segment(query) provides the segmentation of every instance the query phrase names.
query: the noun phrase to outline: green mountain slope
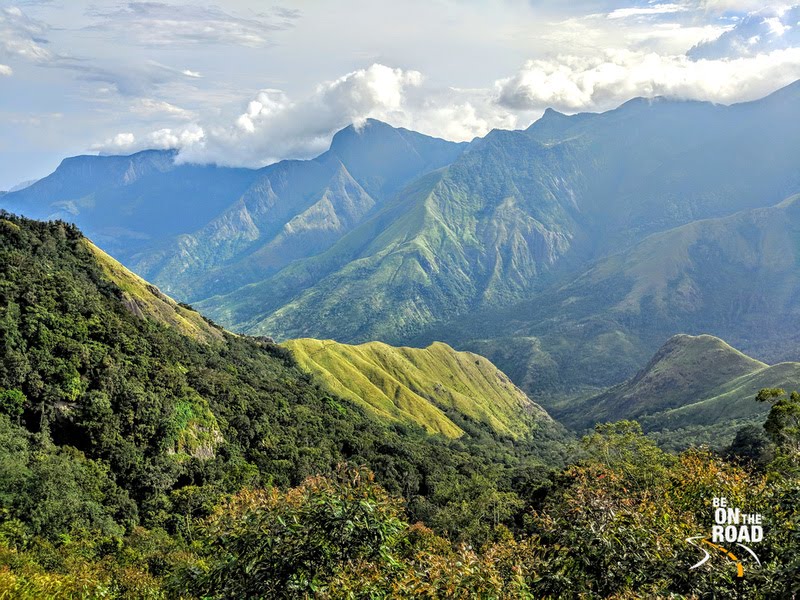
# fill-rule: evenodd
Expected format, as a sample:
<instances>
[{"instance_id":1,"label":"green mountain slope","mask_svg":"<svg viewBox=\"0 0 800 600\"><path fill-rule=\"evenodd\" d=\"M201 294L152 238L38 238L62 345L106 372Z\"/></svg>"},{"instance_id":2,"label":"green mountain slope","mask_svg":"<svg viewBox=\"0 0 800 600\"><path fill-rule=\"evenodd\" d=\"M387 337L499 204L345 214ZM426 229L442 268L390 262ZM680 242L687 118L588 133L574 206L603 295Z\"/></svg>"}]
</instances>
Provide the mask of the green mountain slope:
<instances>
[{"instance_id":1,"label":"green mountain slope","mask_svg":"<svg viewBox=\"0 0 800 600\"><path fill-rule=\"evenodd\" d=\"M415 423L432 432L458 438L465 432L447 416L453 413L485 425L498 434L518 438L530 435L534 422L546 427L556 427L549 416L486 359L470 353L457 352L445 344L436 343L424 349L397 348L378 342L353 346L327 341L302 339L288 341L284 345L291 350L300 365L318 377L333 392L362 406L382 420L389 422Z\"/></svg>"},{"instance_id":2,"label":"green mountain slope","mask_svg":"<svg viewBox=\"0 0 800 600\"><path fill-rule=\"evenodd\" d=\"M202 515L224 495L246 486L292 485L311 475L329 472L344 460L370 466L384 485L405 497L415 518L440 514L448 502L472 502L455 488L464 472L484 478L486 489L523 494L523 487L512 483L513 472L542 473L563 456L565 436L561 429L540 427L513 441L490 426L456 413L447 416L467 434L455 439L432 434L413 422L386 423L354 402L338 396L298 366L289 351L266 340L233 335L208 323L185 305L179 305L96 248L74 226L60 222L38 222L0 213L0 447L4 456L0 490L0 515L31 534L54 540L82 529L115 537L138 524L176 532L188 515ZM488 389L471 380L480 395Z\"/></svg>"},{"instance_id":3,"label":"green mountain slope","mask_svg":"<svg viewBox=\"0 0 800 600\"><path fill-rule=\"evenodd\" d=\"M505 303L530 291L541 271L546 271L569 246L568 232L572 209L564 206L559 198L570 193L560 189L572 162L564 160L565 147L548 148L529 139L524 132L493 132L478 149L470 150L444 171L424 177L398 195L398 199L320 255L292 266L263 282L222 297L215 297L198 304L216 318L248 332L268 332L284 339L326 333L341 340L403 339L433 321L464 312L477 305ZM350 302L355 298L368 298L366 302Z\"/></svg>"},{"instance_id":4,"label":"green mountain slope","mask_svg":"<svg viewBox=\"0 0 800 600\"><path fill-rule=\"evenodd\" d=\"M350 126L335 134L328 151L313 160L281 162L261 169L251 186L225 210L201 228L177 237L173 243L141 253L130 262L133 268L169 291L192 301L235 289L268 277L292 262L324 251L392 196L401 187L422 174L449 164L463 149L464 145L445 141L369 119L360 127Z\"/></svg>"},{"instance_id":5,"label":"green mountain slope","mask_svg":"<svg viewBox=\"0 0 800 600\"><path fill-rule=\"evenodd\" d=\"M221 329L213 325L195 311L177 303L158 289L133 273L85 238L82 242L88 247L105 276L121 290L123 304L137 316L150 318L194 339L207 342L224 340L225 335Z\"/></svg>"},{"instance_id":6,"label":"green mountain slope","mask_svg":"<svg viewBox=\"0 0 800 600\"><path fill-rule=\"evenodd\" d=\"M745 211L725 218L703 220L653 235L629 249L599 261L566 284L555 285L530 300L502 310L478 312L443 327L435 328L413 342L419 345L429 339L441 339L458 348L474 351L488 358L546 407L562 414L563 396L587 397L634 375L668 337L684 332L694 334L709 332L767 363L796 360L800 326L800 198L795 196L773 207Z\"/></svg>"},{"instance_id":7,"label":"green mountain slope","mask_svg":"<svg viewBox=\"0 0 800 600\"><path fill-rule=\"evenodd\" d=\"M719 339L708 335L694 336L678 335L667 341L655 355L644 369L629 381L587 401L581 409L564 418L588 428L598 422L609 422L626 418L633 419L683 406L689 401L707 396L709 390L714 390L736 379L766 369L767 365L746 356Z\"/></svg>"},{"instance_id":8,"label":"green mountain slope","mask_svg":"<svg viewBox=\"0 0 800 600\"><path fill-rule=\"evenodd\" d=\"M693 443L708 443L720 448L731 441L737 429L744 424L762 424L770 406L755 402L754 398L760 389L768 387L795 389L800 385L800 363L786 363L770 366L746 356L718 338L707 335L694 336L678 335L670 339L635 377L602 393L565 409L562 417L566 423L577 429L593 427L595 423L631 419L639 420L644 429L668 446L685 447Z\"/></svg>"},{"instance_id":9,"label":"green mountain slope","mask_svg":"<svg viewBox=\"0 0 800 600\"><path fill-rule=\"evenodd\" d=\"M493 310L532 298L544 304L541 294L574 278L593 260L629 248L649 235L703 219L774 204L800 188L800 180L792 158L800 140L797 110L800 85L794 85L760 101L728 107L706 103L634 100L609 113L568 117L550 111L527 131L495 131L473 143L451 164L408 185L391 201L324 252L297 261L256 283L205 299L198 305L218 320L238 330L284 338L320 337L353 343L377 338L390 343L417 343L429 326L481 310ZM475 336L451 338L461 345Z\"/></svg>"}]
</instances>

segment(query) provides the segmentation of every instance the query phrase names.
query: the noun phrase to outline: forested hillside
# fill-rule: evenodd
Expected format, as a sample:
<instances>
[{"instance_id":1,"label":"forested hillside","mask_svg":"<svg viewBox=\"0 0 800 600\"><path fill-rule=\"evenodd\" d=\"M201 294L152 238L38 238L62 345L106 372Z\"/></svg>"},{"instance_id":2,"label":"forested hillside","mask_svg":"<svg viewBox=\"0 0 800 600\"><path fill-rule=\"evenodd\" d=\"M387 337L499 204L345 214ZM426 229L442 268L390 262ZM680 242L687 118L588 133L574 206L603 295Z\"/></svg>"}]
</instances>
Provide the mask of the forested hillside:
<instances>
[{"instance_id":1,"label":"forested hillside","mask_svg":"<svg viewBox=\"0 0 800 600\"><path fill-rule=\"evenodd\" d=\"M334 395L329 377L321 387L299 369L288 351L270 341L231 335L171 300L95 248L72 225L31 221L4 214L0 220L0 325L3 355L0 364L0 595L16 598L136 597L474 597L631 597L636 594L733 597L737 585L755 597L782 598L793 589L798 545L796 417L800 396L765 390L758 397L773 404L764 431L742 430L728 452L733 464L700 450L674 456L657 449L634 422L602 426L571 452L572 467L553 472L565 449L557 428L535 428L524 436L457 410L446 414L462 432L458 438L430 434L413 422L386 423L354 400ZM710 497L721 493L766 516L769 534L759 549L763 568L748 564L746 579L737 584L734 565L722 562L690 574L688 567L696 558L684 538L705 530ZM421 367L437 361L443 375L465 371L448 388L465 395L464 382L484 375L486 385L503 388L503 378L479 357L474 369L453 366L467 358L442 346L405 355ZM384 347L383 366L396 365L403 351ZM313 351L313 341L302 341L295 350ZM422 382L419 371L395 375Z\"/></svg>"},{"instance_id":2,"label":"forested hillside","mask_svg":"<svg viewBox=\"0 0 800 600\"><path fill-rule=\"evenodd\" d=\"M177 304L94 247L74 226L61 222L41 223L3 214L0 220L0 384L4 464L0 487L4 523L26 538L59 547L67 535L115 540L141 526L179 536L188 519L205 515L220 499L244 487L296 485L312 474L329 473L342 461L369 466L386 489L406 499L410 518L421 518L466 538L488 539L499 522L513 523L529 485L544 485L549 468L563 459L565 435L555 427L515 439L453 413L465 435L457 439L428 434L423 427L410 423L384 424L347 399L336 397L298 369L289 352L269 341L231 335L204 319L187 306ZM501 499L506 509L487 513L485 506Z\"/></svg>"}]
</instances>

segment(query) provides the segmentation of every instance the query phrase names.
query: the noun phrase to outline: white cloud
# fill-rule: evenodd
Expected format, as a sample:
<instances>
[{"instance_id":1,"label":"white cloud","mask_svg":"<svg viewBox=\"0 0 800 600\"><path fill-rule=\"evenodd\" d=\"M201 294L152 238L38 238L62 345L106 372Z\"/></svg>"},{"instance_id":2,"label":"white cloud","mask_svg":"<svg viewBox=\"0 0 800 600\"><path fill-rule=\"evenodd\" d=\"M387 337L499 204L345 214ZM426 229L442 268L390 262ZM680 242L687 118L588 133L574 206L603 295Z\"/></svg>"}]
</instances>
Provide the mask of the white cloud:
<instances>
[{"instance_id":1,"label":"white cloud","mask_svg":"<svg viewBox=\"0 0 800 600\"><path fill-rule=\"evenodd\" d=\"M0 64L0 76L11 76L13 73L13 69L9 66L4 64Z\"/></svg>"},{"instance_id":2,"label":"white cloud","mask_svg":"<svg viewBox=\"0 0 800 600\"><path fill-rule=\"evenodd\" d=\"M149 46L163 46L179 44L225 44L258 47L268 44L273 33L291 27L300 14L296 11L276 9L271 15L260 14L248 17L243 17L214 6L201 6L194 4L181 5L150 1L146 2L128 2L123 7L111 10L93 9L90 14L97 19L90 29L107 32L133 39L137 43Z\"/></svg>"},{"instance_id":3,"label":"white cloud","mask_svg":"<svg viewBox=\"0 0 800 600\"><path fill-rule=\"evenodd\" d=\"M714 39L697 44L689 50L688 55L694 58L728 58L752 56L776 50L800 46L800 28L797 24L800 20L800 5L792 7L785 6L775 9L767 9L749 14L738 21L734 27Z\"/></svg>"},{"instance_id":4,"label":"white cloud","mask_svg":"<svg viewBox=\"0 0 800 600\"><path fill-rule=\"evenodd\" d=\"M484 135L493 128L512 128L518 125L518 115L495 103L491 89L425 88L420 72L374 64L370 67L351 72L337 79L319 84L308 97L296 101L278 89L264 89L255 96L232 122L193 124L184 128L170 128L135 137L112 138L92 148L105 152L133 151L148 148L181 148L180 161L258 167L286 158L309 158L326 150L334 133L351 123L360 124L368 118L374 118L429 134L454 140L468 140ZM153 109L165 108L160 103L152 102Z\"/></svg>"},{"instance_id":5,"label":"white cloud","mask_svg":"<svg viewBox=\"0 0 800 600\"><path fill-rule=\"evenodd\" d=\"M757 56L730 60L693 60L683 55L666 56L644 51L610 50L598 57L563 56L553 60L530 60L515 76L497 81L498 102L511 109L540 110L550 106L567 112L610 109L633 97L665 96L674 98L706 100L723 103L755 99L800 78L800 48L791 48Z\"/></svg>"},{"instance_id":6,"label":"white cloud","mask_svg":"<svg viewBox=\"0 0 800 600\"><path fill-rule=\"evenodd\" d=\"M131 111L137 114L148 117L163 117L187 120L194 118L194 113L172 104L164 101L145 98L140 98L135 101L131 107Z\"/></svg>"},{"instance_id":7,"label":"white cloud","mask_svg":"<svg viewBox=\"0 0 800 600\"><path fill-rule=\"evenodd\" d=\"M48 43L45 37L49 29L46 24L28 17L18 7L12 6L0 10L0 54L24 59L39 64L48 62L54 58L53 53L44 46Z\"/></svg>"},{"instance_id":8,"label":"white cloud","mask_svg":"<svg viewBox=\"0 0 800 600\"><path fill-rule=\"evenodd\" d=\"M635 17L647 17L688 11L689 9L686 5L670 3L657 4L646 7L632 7L615 9L606 16L610 19L617 19Z\"/></svg>"},{"instance_id":9,"label":"white cloud","mask_svg":"<svg viewBox=\"0 0 800 600\"><path fill-rule=\"evenodd\" d=\"M369 117L391 120L392 116L403 111L406 89L421 85L422 77L419 72L391 68L376 64L368 68L357 70L335 80L318 85L311 96L295 102L280 90L266 89L258 93L231 126L205 126L205 138L199 143L184 147L181 158L188 161L213 162L259 166L287 157L307 157L325 150L333 132L352 122L357 122Z\"/></svg>"},{"instance_id":10,"label":"white cloud","mask_svg":"<svg viewBox=\"0 0 800 600\"><path fill-rule=\"evenodd\" d=\"M136 138L134 134L130 132L123 132L125 133L120 133L100 144L93 145L92 150L96 150L102 153L123 153L133 150L136 144Z\"/></svg>"},{"instance_id":11,"label":"white cloud","mask_svg":"<svg viewBox=\"0 0 800 600\"><path fill-rule=\"evenodd\" d=\"M180 130L176 130L167 128L159 130L149 134L146 147L158 149L171 149L195 146L203 141L205 134L202 128L196 125L192 125Z\"/></svg>"},{"instance_id":12,"label":"white cloud","mask_svg":"<svg viewBox=\"0 0 800 600\"><path fill-rule=\"evenodd\" d=\"M192 125L180 130L166 128L155 131L139 138L131 132L120 133L90 148L104 154L119 154L130 153L146 149L172 149L191 146L202 142L204 135L203 129L196 125Z\"/></svg>"}]
</instances>

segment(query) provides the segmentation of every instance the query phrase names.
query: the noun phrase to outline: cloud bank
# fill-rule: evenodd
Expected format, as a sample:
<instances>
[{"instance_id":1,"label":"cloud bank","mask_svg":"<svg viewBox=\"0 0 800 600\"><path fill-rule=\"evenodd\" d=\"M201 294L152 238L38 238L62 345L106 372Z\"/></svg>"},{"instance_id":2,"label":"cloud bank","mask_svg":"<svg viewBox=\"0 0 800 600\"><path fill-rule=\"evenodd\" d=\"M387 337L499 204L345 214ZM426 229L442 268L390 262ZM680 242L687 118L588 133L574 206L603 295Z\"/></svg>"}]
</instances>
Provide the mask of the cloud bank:
<instances>
[{"instance_id":1,"label":"cloud bank","mask_svg":"<svg viewBox=\"0 0 800 600\"><path fill-rule=\"evenodd\" d=\"M82 126L63 135L67 142L89 130L95 139L81 138L80 147L106 153L124 153L149 148L178 148L180 161L256 167L287 158L309 158L326 150L336 130L372 118L454 141L470 140L495 128L525 128L549 106L566 113L608 110L638 95L732 103L761 97L800 78L800 6L788 7L770 0L631 0L627 3L587 0L570 5L570 11L552 0L505 0L510 17L499 19L490 0L459 20L441 6L417 4L407 17L393 13L398 43L382 43L389 27L379 19L381 10L370 12L374 33L342 19L342 10L310 3L300 11L237 0L215 6L183 0L140 2L76 2L47 10L75 10L73 28L52 27L42 20L49 11L30 8L31 17L18 7L0 8L0 76L13 76L8 84L51 78L69 90L81 105ZM420 11L455 27L421 39L416 34ZM459 60L484 67L477 76L448 61L446 50L459 47ZM19 101L10 124L32 123L25 101Z\"/></svg>"},{"instance_id":2,"label":"cloud bank","mask_svg":"<svg viewBox=\"0 0 800 600\"><path fill-rule=\"evenodd\" d=\"M563 56L553 60L531 60L514 76L497 82L498 103L509 108L534 110L551 107L568 112L610 109L635 96L649 97L662 96L679 99L706 100L721 103L731 103L759 98L800 78L800 48L790 48L744 58L711 60L693 60L686 55L670 56L626 50L610 50L597 57Z\"/></svg>"},{"instance_id":3,"label":"cloud bank","mask_svg":"<svg viewBox=\"0 0 800 600\"><path fill-rule=\"evenodd\" d=\"M417 71L393 68L380 64L373 64L317 86L308 97L295 101L280 90L272 89L261 90L231 124L194 124L184 128L164 129L139 137L130 132L116 136L96 145L93 149L107 153L127 152L148 148L180 148L180 161L258 167L286 158L308 158L326 150L334 133L352 123L359 124L371 117L451 139L471 139L477 135L484 135L494 127L512 127L516 125L516 117L493 103L486 91L454 90L435 91L423 88L423 75Z\"/></svg>"}]
</instances>

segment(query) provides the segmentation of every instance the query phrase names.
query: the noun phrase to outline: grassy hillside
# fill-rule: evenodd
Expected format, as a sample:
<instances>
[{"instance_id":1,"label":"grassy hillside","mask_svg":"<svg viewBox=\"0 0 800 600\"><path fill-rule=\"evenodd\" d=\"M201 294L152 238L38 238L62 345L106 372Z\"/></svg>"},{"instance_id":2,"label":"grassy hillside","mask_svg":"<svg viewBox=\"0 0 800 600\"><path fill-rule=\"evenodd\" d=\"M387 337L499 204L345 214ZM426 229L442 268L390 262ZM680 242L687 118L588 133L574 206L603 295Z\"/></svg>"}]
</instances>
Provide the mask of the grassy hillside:
<instances>
[{"instance_id":1,"label":"grassy hillside","mask_svg":"<svg viewBox=\"0 0 800 600\"><path fill-rule=\"evenodd\" d=\"M678 335L670 339L635 377L600 394L562 409L559 415L567 424L578 429L594 427L595 423L631 419L639 420L645 431L651 433L663 444L674 447L686 447L693 443L706 443L720 448L731 441L737 429L744 425L762 423L770 407L753 401L761 388L800 388L800 363L783 363L771 366L746 356L720 339L707 335L694 336Z\"/></svg>"},{"instance_id":2,"label":"grassy hillside","mask_svg":"<svg viewBox=\"0 0 800 600\"><path fill-rule=\"evenodd\" d=\"M447 416L454 413L487 426L497 434L518 438L530 435L532 422L541 422L554 426L545 412L535 404L501 372L485 358L467 352L457 352L445 344L435 343L425 349L397 348L378 342L353 346L327 341L301 339L286 342L284 346L290 349L300 365L314 374L333 392L366 408L382 420L416 424L431 432L456 438L464 434L463 430Z\"/></svg>"},{"instance_id":3,"label":"grassy hillside","mask_svg":"<svg viewBox=\"0 0 800 600\"><path fill-rule=\"evenodd\" d=\"M123 302L135 315L148 317L170 327L183 334L199 341L221 341L224 337L222 330L185 305L180 305L155 287L133 273L88 240L81 240L91 252L107 277L121 289Z\"/></svg>"},{"instance_id":4,"label":"grassy hillside","mask_svg":"<svg viewBox=\"0 0 800 600\"><path fill-rule=\"evenodd\" d=\"M591 427L597 422L608 422L623 419L638 419L644 416L684 406L688 403L707 396L710 390L715 390L732 381L766 369L767 365L746 356L719 339L708 335L693 336L677 335L668 340L645 367L632 379L588 400L579 410L566 411L562 418L574 426Z\"/></svg>"}]
</instances>

